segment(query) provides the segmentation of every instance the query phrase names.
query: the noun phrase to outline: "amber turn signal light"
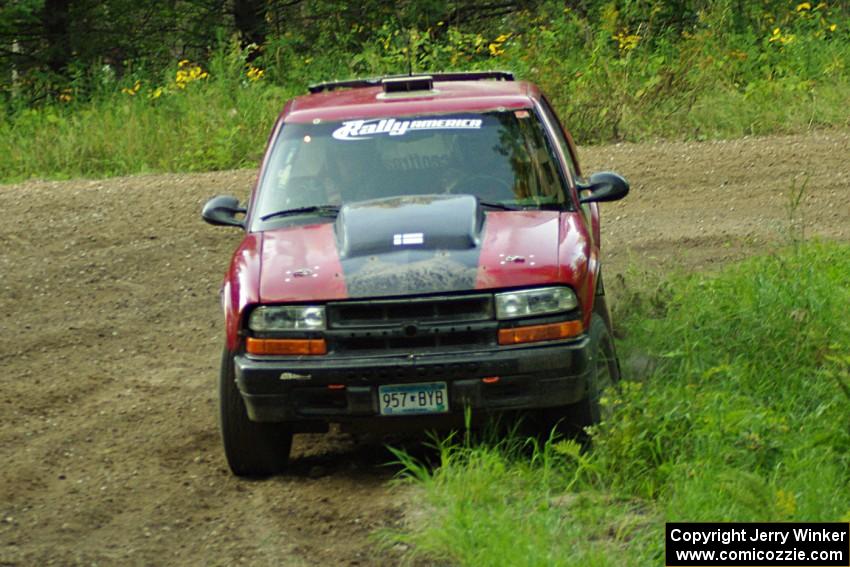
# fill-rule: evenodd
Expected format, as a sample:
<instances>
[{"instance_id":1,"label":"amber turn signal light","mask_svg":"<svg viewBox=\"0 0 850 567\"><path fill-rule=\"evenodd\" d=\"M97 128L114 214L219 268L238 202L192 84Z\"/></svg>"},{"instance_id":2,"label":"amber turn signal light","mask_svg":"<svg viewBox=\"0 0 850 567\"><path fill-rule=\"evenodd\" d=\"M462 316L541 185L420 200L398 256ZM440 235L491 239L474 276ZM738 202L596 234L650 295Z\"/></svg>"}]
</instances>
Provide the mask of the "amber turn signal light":
<instances>
[{"instance_id":1,"label":"amber turn signal light","mask_svg":"<svg viewBox=\"0 0 850 567\"><path fill-rule=\"evenodd\" d=\"M246 352L250 354L261 355L323 355L327 353L327 344L325 339L261 339L249 337L246 342Z\"/></svg>"},{"instance_id":2,"label":"amber turn signal light","mask_svg":"<svg viewBox=\"0 0 850 567\"><path fill-rule=\"evenodd\" d=\"M575 337L581 334L584 329L581 321L576 320L574 321L565 321L556 323L500 329L498 335L498 341L500 345L507 345L563 339Z\"/></svg>"}]
</instances>

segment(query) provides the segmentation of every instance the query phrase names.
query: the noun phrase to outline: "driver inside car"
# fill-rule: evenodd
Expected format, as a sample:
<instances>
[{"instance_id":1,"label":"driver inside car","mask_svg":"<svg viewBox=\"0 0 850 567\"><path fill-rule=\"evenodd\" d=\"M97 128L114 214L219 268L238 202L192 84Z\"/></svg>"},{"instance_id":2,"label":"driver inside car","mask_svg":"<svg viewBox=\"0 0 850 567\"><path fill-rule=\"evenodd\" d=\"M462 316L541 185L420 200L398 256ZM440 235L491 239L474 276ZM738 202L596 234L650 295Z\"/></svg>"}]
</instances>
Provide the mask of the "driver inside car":
<instances>
[{"instance_id":1,"label":"driver inside car","mask_svg":"<svg viewBox=\"0 0 850 567\"><path fill-rule=\"evenodd\" d=\"M448 180L446 192L456 194L472 194L485 201L499 202L512 200L516 198L513 191L515 179L513 171L506 165L502 147L489 136L482 136L480 132L472 132L458 135L455 143L457 150L453 155L458 156L459 160L448 170L452 172L452 179Z\"/></svg>"}]
</instances>

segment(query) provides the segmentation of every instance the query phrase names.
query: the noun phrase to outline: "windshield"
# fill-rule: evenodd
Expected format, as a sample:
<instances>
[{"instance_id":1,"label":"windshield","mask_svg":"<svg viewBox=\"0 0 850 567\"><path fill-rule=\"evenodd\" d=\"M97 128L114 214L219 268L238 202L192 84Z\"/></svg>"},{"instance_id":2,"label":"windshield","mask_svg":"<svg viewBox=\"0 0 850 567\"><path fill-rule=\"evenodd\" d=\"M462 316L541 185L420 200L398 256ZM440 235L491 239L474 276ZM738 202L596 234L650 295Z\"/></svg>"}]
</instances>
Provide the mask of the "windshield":
<instances>
[{"instance_id":1,"label":"windshield","mask_svg":"<svg viewBox=\"0 0 850 567\"><path fill-rule=\"evenodd\" d=\"M385 197L432 194L471 194L486 202L523 207L563 207L567 202L565 187L550 146L540 123L530 109L480 114L437 115L305 124L285 124L277 139L261 183L255 217L272 219L277 212L306 207L341 204Z\"/></svg>"}]
</instances>

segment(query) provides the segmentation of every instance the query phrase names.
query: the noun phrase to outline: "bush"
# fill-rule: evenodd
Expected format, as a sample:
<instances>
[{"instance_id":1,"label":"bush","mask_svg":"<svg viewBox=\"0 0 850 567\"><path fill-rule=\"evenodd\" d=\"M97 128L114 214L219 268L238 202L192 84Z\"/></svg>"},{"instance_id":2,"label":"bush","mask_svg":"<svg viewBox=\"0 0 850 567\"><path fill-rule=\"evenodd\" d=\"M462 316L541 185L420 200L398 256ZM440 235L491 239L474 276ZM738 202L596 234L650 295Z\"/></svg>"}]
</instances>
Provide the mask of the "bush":
<instances>
[{"instance_id":1,"label":"bush","mask_svg":"<svg viewBox=\"0 0 850 567\"><path fill-rule=\"evenodd\" d=\"M846 245L808 244L778 255L754 259L730 268L717 278L696 277L677 282L662 319L628 315L622 324L631 330L627 351L648 352L660 361L651 380L624 387L618 419L600 427L597 436L599 463L611 471L610 486L643 497L670 499L693 498L692 482L703 482L721 491L747 486L740 495L729 494L727 498L708 497L715 506L678 507L692 519L833 520L848 512L850 471L850 401L841 387L850 336L850 326L843 315L850 304L850 288L844 275L850 267ZM835 494L823 494L808 484L814 471L843 483Z\"/></svg>"},{"instance_id":2,"label":"bush","mask_svg":"<svg viewBox=\"0 0 850 567\"><path fill-rule=\"evenodd\" d=\"M727 0L704 2L629 3L587 2L572 10L557 2L534 2L534 8L460 25L418 17L405 26L390 14L375 27L339 19L322 19L305 29L293 28L269 39L261 49L240 48L238 42L224 42L201 62L175 62L165 70L129 66L119 79L109 65L80 70L69 85L38 87L53 94L29 105L25 93L7 89L0 103L0 180L40 177L98 176L155 171L188 171L256 166L269 128L287 98L303 92L308 84L328 79L424 71L503 68L540 84L579 143L666 137L697 139L805 131L814 127L850 125L846 109L850 104L850 15L844 10L806 2L790 7L778 2L740 6Z\"/></svg>"},{"instance_id":3,"label":"bush","mask_svg":"<svg viewBox=\"0 0 850 567\"><path fill-rule=\"evenodd\" d=\"M77 101L71 97L68 102L23 109L9 116L0 109L0 179L11 180L38 177L91 177L163 171L204 171L228 168L255 167L259 161L270 130L285 100L295 93L283 88L263 83L262 76L253 79L237 51L221 51L210 63L209 70L186 60L170 69L163 81L130 78L116 85L115 90L99 93L89 100Z\"/></svg>"},{"instance_id":4,"label":"bush","mask_svg":"<svg viewBox=\"0 0 850 567\"><path fill-rule=\"evenodd\" d=\"M574 441L549 441L542 446L512 438L485 445L441 443L441 465L431 470L402 457L427 512L417 515L406 532L384 537L412 544L412 552L465 565L550 564L642 565L658 562L663 546L663 521L846 521L850 516L850 326L846 315L850 301L850 246L817 242L799 245L775 255L748 260L713 276L697 274L652 286L651 294L632 293L617 309L628 338L620 346L622 359L637 355L656 359L655 369L647 379L627 379L606 402L615 406L612 419L592 429L593 448L585 454Z\"/></svg>"}]
</instances>

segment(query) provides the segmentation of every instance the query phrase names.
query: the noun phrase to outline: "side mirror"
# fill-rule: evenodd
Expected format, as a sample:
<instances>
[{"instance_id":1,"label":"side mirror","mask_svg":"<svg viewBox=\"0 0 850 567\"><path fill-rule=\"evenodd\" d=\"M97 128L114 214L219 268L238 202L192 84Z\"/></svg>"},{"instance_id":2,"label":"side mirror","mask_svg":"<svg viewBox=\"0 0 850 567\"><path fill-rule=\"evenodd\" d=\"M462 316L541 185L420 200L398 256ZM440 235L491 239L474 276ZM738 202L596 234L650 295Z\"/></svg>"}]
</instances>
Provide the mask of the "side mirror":
<instances>
[{"instance_id":1,"label":"side mirror","mask_svg":"<svg viewBox=\"0 0 850 567\"><path fill-rule=\"evenodd\" d=\"M237 215L245 215L246 209L239 206L239 201L236 197L224 195L220 195L209 200L204 206L202 212L202 217L208 224L223 226L236 226L244 229L244 219L237 219Z\"/></svg>"},{"instance_id":2,"label":"side mirror","mask_svg":"<svg viewBox=\"0 0 850 567\"><path fill-rule=\"evenodd\" d=\"M579 182L578 189L580 193L589 189L590 194L580 198L580 203L605 202L619 200L626 196L629 192L629 185L628 181L618 174L611 172L602 172L591 175L589 182Z\"/></svg>"}]
</instances>

